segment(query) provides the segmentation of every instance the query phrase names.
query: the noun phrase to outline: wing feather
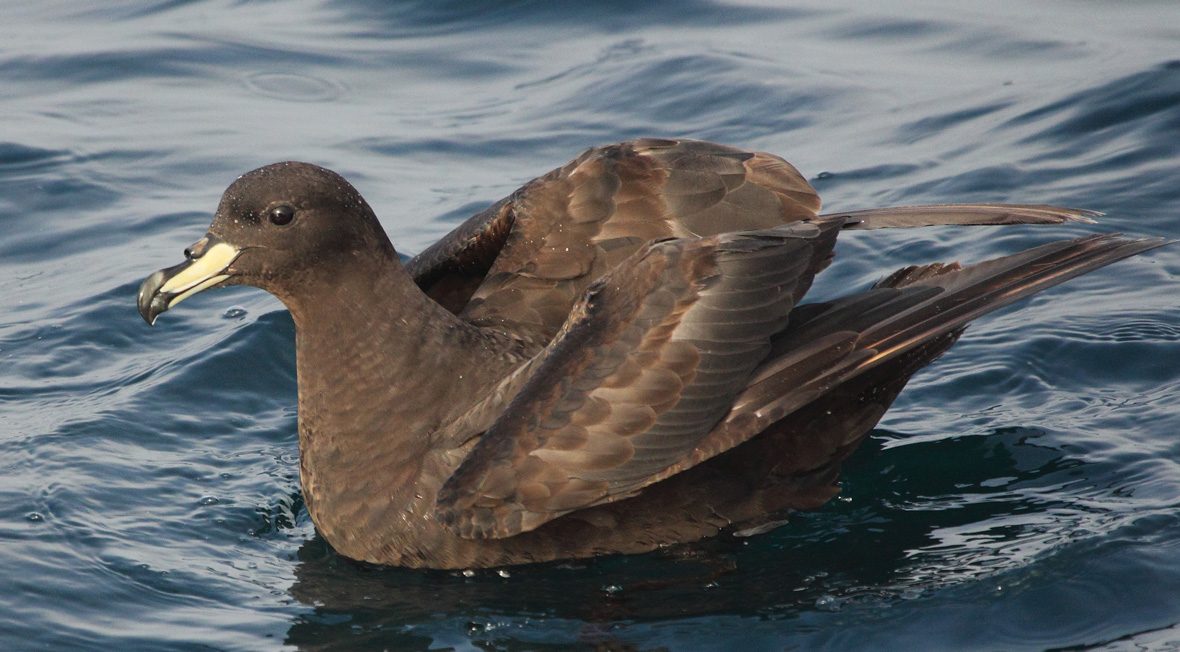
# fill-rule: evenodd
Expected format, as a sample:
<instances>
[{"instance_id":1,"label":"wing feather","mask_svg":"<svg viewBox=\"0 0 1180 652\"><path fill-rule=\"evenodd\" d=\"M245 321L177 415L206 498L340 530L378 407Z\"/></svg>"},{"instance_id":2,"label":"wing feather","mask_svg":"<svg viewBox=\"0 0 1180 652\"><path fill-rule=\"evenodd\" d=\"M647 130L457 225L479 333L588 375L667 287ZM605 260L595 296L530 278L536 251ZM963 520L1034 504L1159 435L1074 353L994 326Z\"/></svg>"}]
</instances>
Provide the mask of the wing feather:
<instances>
[{"instance_id":1,"label":"wing feather","mask_svg":"<svg viewBox=\"0 0 1180 652\"><path fill-rule=\"evenodd\" d=\"M877 208L822 215L820 219L844 219L845 229L856 230L887 228L908 228L941 225L1058 224L1069 222L1093 223L1101 212L1037 204L1006 204L980 203L976 204L952 204Z\"/></svg>"},{"instance_id":2,"label":"wing feather","mask_svg":"<svg viewBox=\"0 0 1180 652\"><path fill-rule=\"evenodd\" d=\"M687 459L661 473L666 477L741 443L847 380L936 339L957 331L975 318L1081 274L1168 243L1160 238L1126 238L1116 234L1091 236L1051 243L1016 254L961 268L956 264L903 268L871 290L828 303L801 306L792 313L790 326L775 340L772 351L726 417Z\"/></svg>"},{"instance_id":3,"label":"wing feather","mask_svg":"<svg viewBox=\"0 0 1180 652\"><path fill-rule=\"evenodd\" d=\"M832 248L838 224L797 224L773 230L698 239L680 239L655 243L598 282L556 338L542 353L536 371L443 487L438 499L439 518L464 537L504 537L528 530L567 512L631 496L667 467L689 454L730 408L734 397L769 351L772 336L784 328L799 284L810 283L815 248ZM740 299L720 300L732 293Z\"/></svg>"},{"instance_id":4,"label":"wing feather","mask_svg":"<svg viewBox=\"0 0 1180 652\"><path fill-rule=\"evenodd\" d=\"M408 269L428 294L473 323L509 332L537 350L549 342L566 320L574 304L593 282L651 241L672 237L703 236L768 228L815 217L820 202L814 190L792 165L777 157L699 141L644 139L588 150L568 164L530 182L508 198L476 216L409 262Z\"/></svg>"},{"instance_id":5,"label":"wing feather","mask_svg":"<svg viewBox=\"0 0 1180 652\"><path fill-rule=\"evenodd\" d=\"M899 228L948 224L969 225L1090 221L1099 213L1044 205L973 204L893 207L817 215L821 203L817 193L795 167L777 156L694 140L641 139L588 150L568 164L526 184L510 196L467 221L407 264L408 270L431 297L473 323L516 335L526 350L536 352L553 338L584 291L596 280L651 241L671 237L704 236L769 228L793 222L815 220L841 222L845 229Z\"/></svg>"}]
</instances>

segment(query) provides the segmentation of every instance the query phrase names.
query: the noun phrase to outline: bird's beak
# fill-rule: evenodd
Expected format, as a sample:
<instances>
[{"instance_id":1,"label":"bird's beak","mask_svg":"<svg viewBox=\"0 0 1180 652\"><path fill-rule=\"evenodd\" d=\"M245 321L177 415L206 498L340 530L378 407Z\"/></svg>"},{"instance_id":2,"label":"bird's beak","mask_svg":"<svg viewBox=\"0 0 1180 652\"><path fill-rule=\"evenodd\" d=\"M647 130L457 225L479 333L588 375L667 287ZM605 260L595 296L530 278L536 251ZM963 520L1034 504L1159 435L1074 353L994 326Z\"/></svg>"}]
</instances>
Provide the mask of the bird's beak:
<instances>
[{"instance_id":1,"label":"bird's beak","mask_svg":"<svg viewBox=\"0 0 1180 652\"><path fill-rule=\"evenodd\" d=\"M153 324L157 316L190 296L223 283L232 276L226 271L242 250L208 235L184 251L187 261L178 265L157 271L148 276L140 287L137 300L139 312L148 325Z\"/></svg>"}]
</instances>

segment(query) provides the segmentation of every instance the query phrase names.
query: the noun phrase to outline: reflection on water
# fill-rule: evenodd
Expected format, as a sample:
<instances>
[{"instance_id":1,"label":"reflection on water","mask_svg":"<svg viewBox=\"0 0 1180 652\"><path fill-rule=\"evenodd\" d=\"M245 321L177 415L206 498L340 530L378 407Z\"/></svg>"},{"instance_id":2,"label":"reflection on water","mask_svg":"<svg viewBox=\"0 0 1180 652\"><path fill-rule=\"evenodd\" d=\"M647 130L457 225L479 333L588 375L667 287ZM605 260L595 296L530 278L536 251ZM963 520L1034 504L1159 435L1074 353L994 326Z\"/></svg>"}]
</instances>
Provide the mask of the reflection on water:
<instances>
[{"instance_id":1,"label":"reflection on water","mask_svg":"<svg viewBox=\"0 0 1180 652\"><path fill-rule=\"evenodd\" d=\"M1083 507L1057 498L1094 475L1083 462L1045 444L1043 431L1012 428L977 436L891 447L908 436L881 430L849 463L842 497L819 511L796 515L788 525L755 541L728 536L647 555L496 570L424 572L368 566L338 557L316 536L301 545L292 596L315 610L297 620L285 640L303 648L346 637L363 644L380 642L425 647L431 641L415 632L462 626L473 642L495 646L517 641L576 640L588 645L627 642L632 632L670 621L709 617L768 620L780 634L796 630L781 624L808 616L840 623L843 615L905 609L911 604L943 601L942 590L979 583L996 594L1029 590L1036 575L1028 570L1033 563L1056 565L1064 558L1093 552L1095 534L1133 533L1147 514L1116 514L1118 497L1089 486L1073 493L1094 495ZM1094 579L1083 585L1092 599L1119 598L1108 581ZM1163 508L1155 515L1174 526L1177 518ZM783 640L801 642L811 639L787 634ZM1019 631L1013 631L1011 642L1020 643Z\"/></svg>"}]
</instances>

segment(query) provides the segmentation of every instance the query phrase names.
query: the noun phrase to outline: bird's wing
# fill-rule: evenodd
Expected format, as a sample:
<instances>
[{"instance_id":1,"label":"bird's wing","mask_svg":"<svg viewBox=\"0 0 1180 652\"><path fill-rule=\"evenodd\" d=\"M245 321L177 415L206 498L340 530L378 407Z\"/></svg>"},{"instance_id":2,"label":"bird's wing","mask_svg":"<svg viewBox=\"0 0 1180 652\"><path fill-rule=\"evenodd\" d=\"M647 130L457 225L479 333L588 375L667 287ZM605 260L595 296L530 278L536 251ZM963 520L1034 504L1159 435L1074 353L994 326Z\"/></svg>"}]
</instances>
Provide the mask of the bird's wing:
<instances>
[{"instance_id":1,"label":"bird's wing","mask_svg":"<svg viewBox=\"0 0 1180 652\"><path fill-rule=\"evenodd\" d=\"M971 320L1025 297L1095 269L1168 243L1160 238L1131 239L1116 234L1091 236L1056 242L962 268L957 265L902 268L881 282L875 289L826 303L800 305L791 315L791 323L773 342L772 350L726 416L689 457L668 469L669 473L695 465L737 445L844 382L906 352L967 325Z\"/></svg>"},{"instance_id":2,"label":"bird's wing","mask_svg":"<svg viewBox=\"0 0 1180 652\"><path fill-rule=\"evenodd\" d=\"M532 181L506 199L475 216L409 262L407 268L429 295L475 324L502 329L539 347L547 343L565 322L573 306L589 285L650 241L671 237L708 236L728 232L764 229L815 217L820 204L817 193L794 167L779 157L700 141L643 139L589 150L566 165Z\"/></svg>"},{"instance_id":3,"label":"bird's wing","mask_svg":"<svg viewBox=\"0 0 1180 652\"><path fill-rule=\"evenodd\" d=\"M940 338L952 337L974 318L1083 273L1164 244L1165 240L1102 235L1057 242L964 268L932 266L899 270L876 288L832 302L799 306L790 313L790 324L769 341L755 333L772 332L791 292L789 285L772 300L766 288L750 289L753 279L775 272L785 275L776 282L801 274L806 266L767 265L766 256L732 256L734 282L725 284L724 246L713 246L714 272L683 273L685 262L707 260L705 245L663 249L627 270L627 284L600 286L546 353L549 357L439 492L439 517L463 537L505 537L534 528L565 513L628 497L646 486L691 468L749 439L855 377ZM748 243L740 233L724 243ZM748 305L741 302L760 293L764 299ZM805 252L792 250L788 259L800 260Z\"/></svg>"},{"instance_id":4,"label":"bird's wing","mask_svg":"<svg viewBox=\"0 0 1180 652\"><path fill-rule=\"evenodd\" d=\"M512 536L572 511L633 495L691 452L731 409L732 402L771 349L771 338L785 327L800 287L810 283L818 262L826 259L835 241L838 223L800 223L763 231L657 242L645 248L606 275L578 302L563 329L541 353L535 369L438 493L438 517L460 535L475 538Z\"/></svg>"}]
</instances>

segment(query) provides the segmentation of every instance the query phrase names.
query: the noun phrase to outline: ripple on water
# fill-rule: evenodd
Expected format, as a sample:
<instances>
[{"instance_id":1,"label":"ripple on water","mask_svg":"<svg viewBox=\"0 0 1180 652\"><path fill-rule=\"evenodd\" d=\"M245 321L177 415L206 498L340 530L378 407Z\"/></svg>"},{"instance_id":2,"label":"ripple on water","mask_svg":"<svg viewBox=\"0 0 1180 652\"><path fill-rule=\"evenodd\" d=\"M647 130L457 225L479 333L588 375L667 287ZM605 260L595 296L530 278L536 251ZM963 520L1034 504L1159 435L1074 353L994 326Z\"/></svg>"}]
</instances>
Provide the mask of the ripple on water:
<instances>
[{"instance_id":1,"label":"ripple on water","mask_svg":"<svg viewBox=\"0 0 1180 652\"><path fill-rule=\"evenodd\" d=\"M334 101L346 96L347 88L342 82L331 80L302 73L263 71L248 74L243 78L243 82L248 90L260 96L289 101L313 103Z\"/></svg>"}]
</instances>

